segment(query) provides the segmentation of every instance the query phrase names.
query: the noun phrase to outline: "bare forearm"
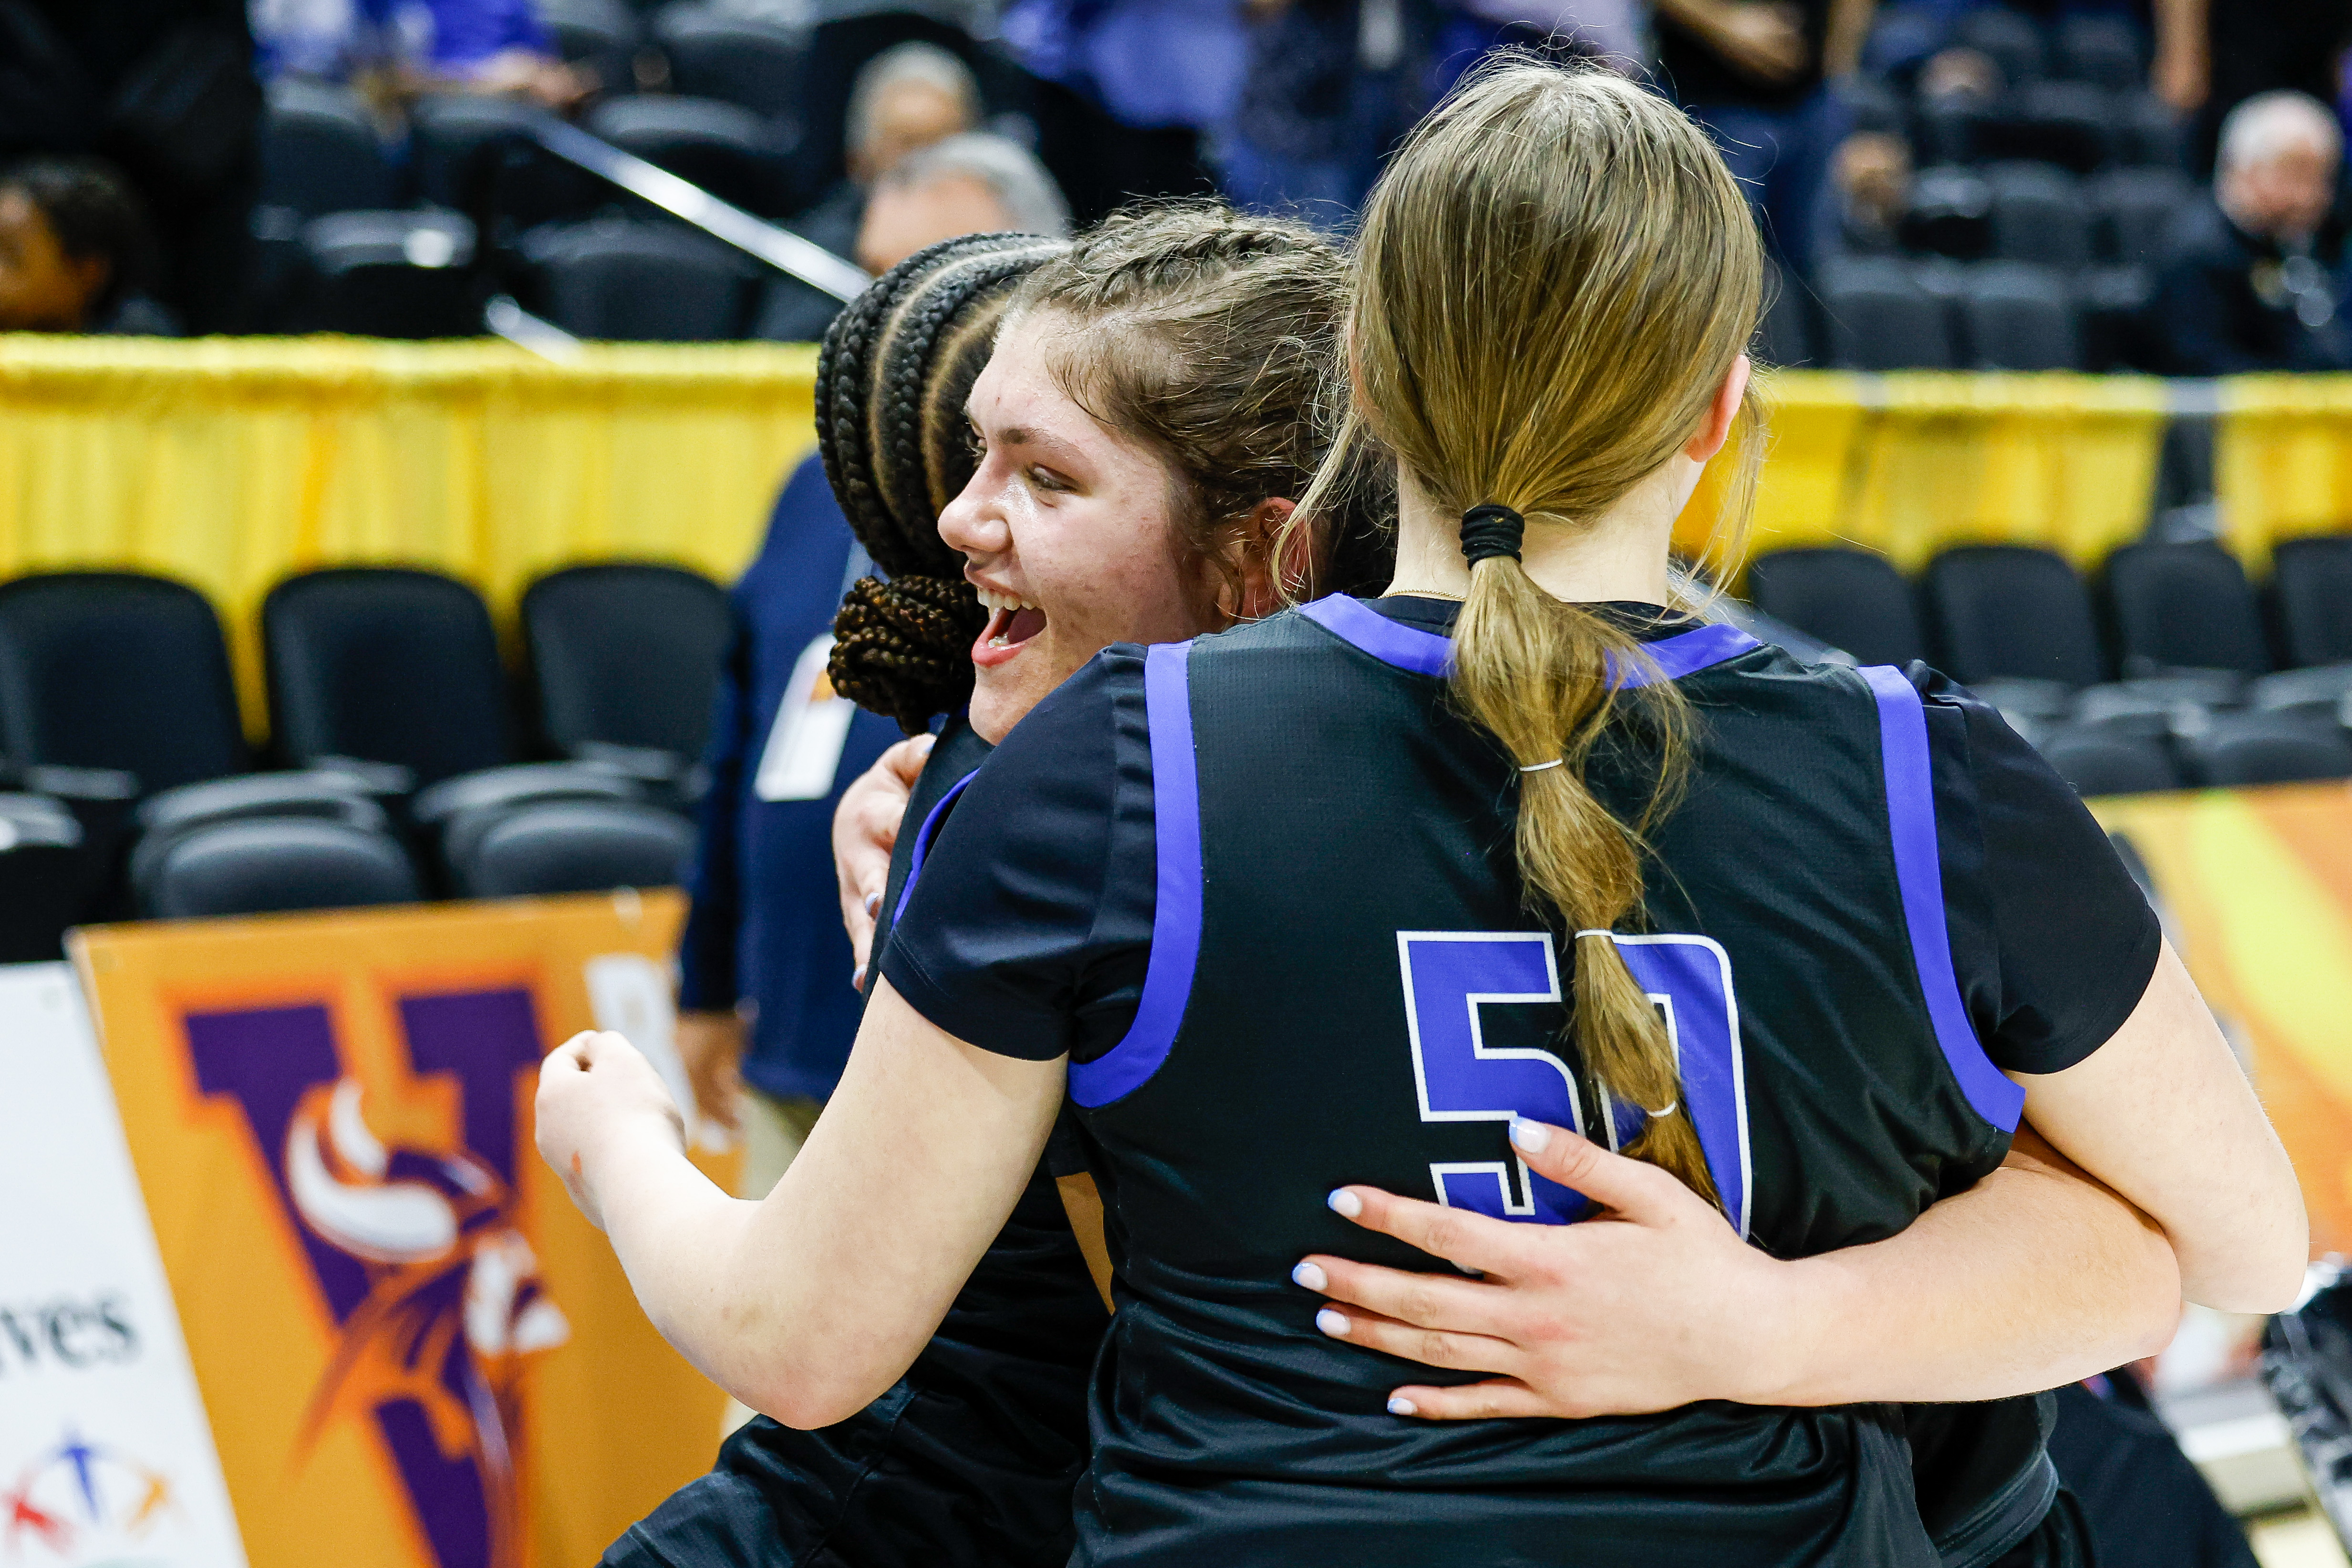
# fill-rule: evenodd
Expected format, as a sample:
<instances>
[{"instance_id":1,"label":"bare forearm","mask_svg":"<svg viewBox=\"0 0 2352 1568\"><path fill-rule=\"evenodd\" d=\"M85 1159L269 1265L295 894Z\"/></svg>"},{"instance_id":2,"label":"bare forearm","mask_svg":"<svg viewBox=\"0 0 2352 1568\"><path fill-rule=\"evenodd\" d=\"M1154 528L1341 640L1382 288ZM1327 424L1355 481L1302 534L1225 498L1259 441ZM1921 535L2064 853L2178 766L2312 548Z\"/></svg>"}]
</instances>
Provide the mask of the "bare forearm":
<instances>
[{"instance_id":1,"label":"bare forearm","mask_svg":"<svg viewBox=\"0 0 2352 1568\"><path fill-rule=\"evenodd\" d=\"M701 1372L739 1397L755 1381L745 1365L742 1337L729 1332L734 1268L758 1210L758 1204L731 1198L703 1176L682 1154L645 1139L601 1151L594 1176L607 1235L644 1311L667 1342Z\"/></svg>"},{"instance_id":2,"label":"bare forearm","mask_svg":"<svg viewBox=\"0 0 2352 1568\"><path fill-rule=\"evenodd\" d=\"M2018 1153L1970 1190L1937 1204L1895 1237L1792 1263L1798 1318L1784 1382L1758 1400L1806 1405L1869 1401L1960 1401L2004 1397L2061 1385L2159 1350L2178 1324L2179 1267L2159 1227L2124 1200L2065 1163L2023 1129Z\"/></svg>"}]
</instances>

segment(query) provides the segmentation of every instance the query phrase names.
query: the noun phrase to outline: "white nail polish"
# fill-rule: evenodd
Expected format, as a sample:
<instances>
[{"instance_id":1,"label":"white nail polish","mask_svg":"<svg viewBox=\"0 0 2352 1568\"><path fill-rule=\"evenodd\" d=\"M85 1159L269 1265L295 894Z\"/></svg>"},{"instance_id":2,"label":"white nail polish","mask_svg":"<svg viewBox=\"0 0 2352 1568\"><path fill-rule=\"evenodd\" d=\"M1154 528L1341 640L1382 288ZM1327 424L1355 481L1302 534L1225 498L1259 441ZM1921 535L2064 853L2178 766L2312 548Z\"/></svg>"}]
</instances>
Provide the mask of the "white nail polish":
<instances>
[{"instance_id":1,"label":"white nail polish","mask_svg":"<svg viewBox=\"0 0 2352 1568\"><path fill-rule=\"evenodd\" d=\"M1548 1145L1550 1135L1549 1130L1541 1124L1515 1116L1510 1123L1509 1137L1512 1143L1523 1152L1531 1153L1541 1152Z\"/></svg>"},{"instance_id":2,"label":"white nail polish","mask_svg":"<svg viewBox=\"0 0 2352 1568\"><path fill-rule=\"evenodd\" d=\"M861 964L855 969L852 982L853 989L863 990L868 966Z\"/></svg>"},{"instance_id":3,"label":"white nail polish","mask_svg":"<svg viewBox=\"0 0 2352 1568\"><path fill-rule=\"evenodd\" d=\"M878 892L866 895L864 903L865 911L870 918L877 915L881 896Z\"/></svg>"},{"instance_id":4,"label":"white nail polish","mask_svg":"<svg viewBox=\"0 0 2352 1568\"><path fill-rule=\"evenodd\" d=\"M1310 1262L1302 1262L1296 1266L1291 1274L1292 1280L1300 1287L1319 1292L1328 1289L1328 1282L1324 1270Z\"/></svg>"},{"instance_id":5,"label":"white nail polish","mask_svg":"<svg viewBox=\"0 0 2352 1568\"><path fill-rule=\"evenodd\" d=\"M1398 1395L1388 1400L1386 1407L1391 1414L1401 1416L1412 1416L1417 1413L1417 1406L1410 1400Z\"/></svg>"},{"instance_id":6,"label":"white nail polish","mask_svg":"<svg viewBox=\"0 0 2352 1568\"><path fill-rule=\"evenodd\" d=\"M1344 1314L1334 1309L1327 1307L1318 1310L1315 1320L1318 1329L1327 1334L1336 1337L1345 1337L1349 1331L1349 1321Z\"/></svg>"},{"instance_id":7,"label":"white nail polish","mask_svg":"<svg viewBox=\"0 0 2352 1568\"><path fill-rule=\"evenodd\" d=\"M1362 1211L1361 1202L1353 1193L1343 1188L1333 1190L1327 1197L1328 1206L1343 1217L1352 1219L1359 1217Z\"/></svg>"}]
</instances>

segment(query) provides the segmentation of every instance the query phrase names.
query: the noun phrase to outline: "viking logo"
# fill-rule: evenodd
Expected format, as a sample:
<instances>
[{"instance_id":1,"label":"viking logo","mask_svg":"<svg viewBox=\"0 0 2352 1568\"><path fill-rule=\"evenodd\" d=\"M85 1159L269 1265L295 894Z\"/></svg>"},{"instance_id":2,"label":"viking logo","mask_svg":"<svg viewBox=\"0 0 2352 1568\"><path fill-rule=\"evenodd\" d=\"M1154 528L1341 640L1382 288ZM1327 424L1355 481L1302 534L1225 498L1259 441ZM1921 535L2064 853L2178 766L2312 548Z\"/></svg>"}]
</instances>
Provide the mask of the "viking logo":
<instances>
[{"instance_id":1,"label":"viking logo","mask_svg":"<svg viewBox=\"0 0 2352 1568\"><path fill-rule=\"evenodd\" d=\"M185 1024L202 1089L238 1101L263 1149L274 1152L273 1173L339 1331L335 1350L315 1390L303 1431L303 1452L339 1419L372 1420L382 1435L441 1568L519 1568L524 1559L520 1462L523 1361L569 1339L567 1321L541 1288L535 1255L516 1224L517 1074L537 1066L542 1047L527 991L502 991L401 998L396 1006L416 1076L454 1076L460 1092L462 1142L454 1149L408 1148L381 1137L368 1121L363 1086L344 1075L327 1008L316 1005L188 1016Z\"/></svg>"},{"instance_id":2,"label":"viking logo","mask_svg":"<svg viewBox=\"0 0 2352 1568\"><path fill-rule=\"evenodd\" d=\"M140 1542L174 1507L169 1481L163 1475L113 1447L90 1443L68 1429L55 1447L34 1458L0 1493L0 1562L73 1559L107 1545ZM27 1549L37 1543L46 1552L35 1558Z\"/></svg>"}]
</instances>

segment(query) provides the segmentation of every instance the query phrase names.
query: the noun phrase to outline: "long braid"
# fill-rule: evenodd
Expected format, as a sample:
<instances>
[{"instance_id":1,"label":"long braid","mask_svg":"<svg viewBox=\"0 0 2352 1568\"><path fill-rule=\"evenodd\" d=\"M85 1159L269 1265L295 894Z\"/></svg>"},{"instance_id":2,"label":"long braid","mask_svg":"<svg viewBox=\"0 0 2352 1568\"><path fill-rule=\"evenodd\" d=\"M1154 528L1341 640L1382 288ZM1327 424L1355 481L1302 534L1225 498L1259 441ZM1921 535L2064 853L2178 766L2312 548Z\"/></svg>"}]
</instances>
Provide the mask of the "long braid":
<instances>
[{"instance_id":1,"label":"long braid","mask_svg":"<svg viewBox=\"0 0 2352 1568\"><path fill-rule=\"evenodd\" d=\"M887 272L837 316L821 353L816 392L820 448L826 473L851 528L888 578L866 577L852 586L836 618L828 677L835 691L918 733L940 712L956 710L969 699L973 678L968 650L987 621L975 595L961 575L961 558L938 537L938 512L968 481L973 461L962 439L962 404L987 357L996 324L1015 284L1032 268L1067 249L1066 243L1032 235L968 236L929 247Z\"/></svg>"}]
</instances>

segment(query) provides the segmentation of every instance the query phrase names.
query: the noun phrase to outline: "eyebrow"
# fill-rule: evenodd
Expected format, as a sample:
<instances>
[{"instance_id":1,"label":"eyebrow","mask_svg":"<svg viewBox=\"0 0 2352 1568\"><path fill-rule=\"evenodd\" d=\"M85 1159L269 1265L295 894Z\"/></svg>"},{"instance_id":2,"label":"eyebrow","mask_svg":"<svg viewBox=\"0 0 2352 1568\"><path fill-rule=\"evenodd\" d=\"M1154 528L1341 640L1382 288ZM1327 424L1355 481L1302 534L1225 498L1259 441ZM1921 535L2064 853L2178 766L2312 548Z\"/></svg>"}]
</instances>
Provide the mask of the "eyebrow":
<instances>
[{"instance_id":1,"label":"eyebrow","mask_svg":"<svg viewBox=\"0 0 2352 1568\"><path fill-rule=\"evenodd\" d=\"M1066 460L1081 460L1084 453L1075 445L1058 437L1027 427L1015 426L1006 427L999 432L999 440L1005 445L1036 447L1050 457L1057 457Z\"/></svg>"}]
</instances>

